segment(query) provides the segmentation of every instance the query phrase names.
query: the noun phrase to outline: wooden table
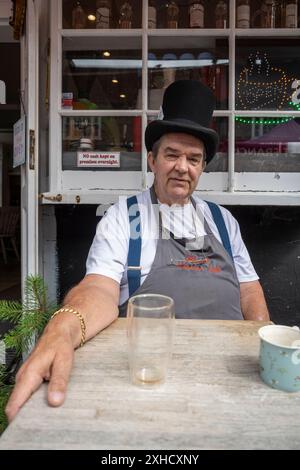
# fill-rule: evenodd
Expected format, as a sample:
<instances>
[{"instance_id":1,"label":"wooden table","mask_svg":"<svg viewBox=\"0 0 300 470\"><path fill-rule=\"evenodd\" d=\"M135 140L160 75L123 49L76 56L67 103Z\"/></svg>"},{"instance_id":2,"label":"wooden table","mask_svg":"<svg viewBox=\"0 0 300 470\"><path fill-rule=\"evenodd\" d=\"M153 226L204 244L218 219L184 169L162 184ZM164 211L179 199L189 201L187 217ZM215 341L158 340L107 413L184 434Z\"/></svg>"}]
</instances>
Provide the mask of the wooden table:
<instances>
[{"instance_id":1,"label":"wooden table","mask_svg":"<svg viewBox=\"0 0 300 470\"><path fill-rule=\"evenodd\" d=\"M240 321L177 320L176 325L176 334L173 359L166 384L156 389L143 389L130 384L129 379L126 346L126 320L120 319L76 352L74 366L66 400L61 408L51 408L46 404L46 384L35 393L0 439L0 449L295 449L300 448L300 393L289 394L269 388L260 380L258 364L259 340L256 332L263 323Z\"/></svg>"}]
</instances>

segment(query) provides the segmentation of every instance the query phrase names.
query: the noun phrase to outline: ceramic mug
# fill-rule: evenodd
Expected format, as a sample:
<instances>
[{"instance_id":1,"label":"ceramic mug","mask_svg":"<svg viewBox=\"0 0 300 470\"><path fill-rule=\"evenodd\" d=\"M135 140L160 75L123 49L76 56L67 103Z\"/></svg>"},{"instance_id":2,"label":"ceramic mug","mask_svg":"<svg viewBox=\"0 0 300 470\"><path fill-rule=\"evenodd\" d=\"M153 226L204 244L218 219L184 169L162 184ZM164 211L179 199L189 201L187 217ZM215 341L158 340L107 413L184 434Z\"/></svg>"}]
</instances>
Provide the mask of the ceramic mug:
<instances>
[{"instance_id":1,"label":"ceramic mug","mask_svg":"<svg viewBox=\"0 0 300 470\"><path fill-rule=\"evenodd\" d=\"M268 325L259 329L258 333L260 337L260 374L263 381L268 385L277 389L289 392L295 392L300 391L300 331L298 327L292 327L280 325Z\"/></svg>"}]
</instances>

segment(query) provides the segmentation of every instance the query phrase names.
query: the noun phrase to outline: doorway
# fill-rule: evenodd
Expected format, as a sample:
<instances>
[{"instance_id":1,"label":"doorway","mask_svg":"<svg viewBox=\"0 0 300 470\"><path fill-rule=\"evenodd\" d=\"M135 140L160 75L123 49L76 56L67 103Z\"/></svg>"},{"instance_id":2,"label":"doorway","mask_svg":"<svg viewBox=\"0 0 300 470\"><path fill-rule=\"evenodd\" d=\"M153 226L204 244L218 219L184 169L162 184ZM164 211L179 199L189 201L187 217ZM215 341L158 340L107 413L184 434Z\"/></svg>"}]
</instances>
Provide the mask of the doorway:
<instances>
[{"instance_id":1,"label":"doorway","mask_svg":"<svg viewBox=\"0 0 300 470\"><path fill-rule=\"evenodd\" d=\"M20 42L13 39L13 31L8 22L11 11L5 17L3 8L0 12L0 58L1 62L0 75L0 300L21 300L21 290L20 235L21 231L20 216L21 182L20 167L14 168L13 159L13 125L20 117ZM3 321L0 325L0 337L7 329L7 324Z\"/></svg>"}]
</instances>

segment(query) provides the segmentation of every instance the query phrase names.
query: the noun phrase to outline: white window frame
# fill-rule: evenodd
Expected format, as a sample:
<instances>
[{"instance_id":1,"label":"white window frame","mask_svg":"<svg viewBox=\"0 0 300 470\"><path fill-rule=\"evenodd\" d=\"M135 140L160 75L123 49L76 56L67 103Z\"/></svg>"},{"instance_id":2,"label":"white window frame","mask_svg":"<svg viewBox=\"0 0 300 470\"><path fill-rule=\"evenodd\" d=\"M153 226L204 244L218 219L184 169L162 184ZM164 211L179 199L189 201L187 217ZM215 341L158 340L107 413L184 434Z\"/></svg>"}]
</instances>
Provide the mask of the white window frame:
<instances>
[{"instance_id":1,"label":"white window frame","mask_svg":"<svg viewBox=\"0 0 300 470\"><path fill-rule=\"evenodd\" d=\"M272 116L300 116L300 111L240 111L235 109L235 81L236 39L242 37L299 37L299 29L235 29L235 0L230 0L230 29L179 29L170 31L169 29L147 29L148 19L148 0L143 0L142 29L120 30L113 29L101 30L93 29L85 30L62 29L62 0L51 0L51 28L50 117L49 142L49 192L42 195L42 203L106 203L113 202L122 194L132 194L149 187L154 179L147 169L147 155L144 143L144 131L147 125L148 117L159 112L148 109L148 70L147 66L149 38L156 36L162 37L167 36L227 37L229 48L229 103L228 110L219 110L214 112L214 117L226 117L228 121L228 172L218 172L204 173L201 177L197 190L204 198L225 204L284 205L300 205L300 173L249 172L235 173L235 116L255 117ZM77 111L61 109L62 75L62 37L117 37L136 36L142 38L142 110L97 110ZM142 160L141 171L132 172L128 171L106 171L101 179L101 172L89 171L74 171L62 170L62 132L61 119L65 116L142 116Z\"/></svg>"}]
</instances>

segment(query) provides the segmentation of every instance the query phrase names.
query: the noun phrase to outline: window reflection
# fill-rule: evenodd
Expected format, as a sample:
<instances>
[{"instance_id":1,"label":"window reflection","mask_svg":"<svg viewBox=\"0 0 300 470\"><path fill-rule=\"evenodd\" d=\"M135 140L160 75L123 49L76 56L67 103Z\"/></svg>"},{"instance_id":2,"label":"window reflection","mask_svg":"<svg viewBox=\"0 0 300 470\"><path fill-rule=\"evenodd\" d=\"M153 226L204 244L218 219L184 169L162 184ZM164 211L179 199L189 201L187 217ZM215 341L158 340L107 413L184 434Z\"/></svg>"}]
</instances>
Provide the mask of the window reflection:
<instances>
[{"instance_id":1,"label":"window reflection","mask_svg":"<svg viewBox=\"0 0 300 470\"><path fill-rule=\"evenodd\" d=\"M63 29L122 29L141 28L142 12L142 0L88 0L63 0Z\"/></svg>"},{"instance_id":2,"label":"window reflection","mask_svg":"<svg viewBox=\"0 0 300 470\"><path fill-rule=\"evenodd\" d=\"M162 0L149 0L149 10L150 28L165 28L169 29L186 28L214 28L223 29L228 27L229 21L228 9L229 5L228 0L217 0L213 2L206 0L172 0L168 1Z\"/></svg>"},{"instance_id":3,"label":"window reflection","mask_svg":"<svg viewBox=\"0 0 300 470\"><path fill-rule=\"evenodd\" d=\"M63 117L62 122L63 144L63 157L62 164L63 170L99 170L103 171L107 170L126 171L141 171L141 116L127 117L79 117ZM118 158L120 162L119 166L115 165L108 168L102 165L96 166L99 162L88 162L87 167L80 164L80 157L78 154L83 152L91 156L99 160L99 153L112 153L119 154Z\"/></svg>"},{"instance_id":4,"label":"window reflection","mask_svg":"<svg viewBox=\"0 0 300 470\"><path fill-rule=\"evenodd\" d=\"M161 38L153 37L149 41L148 70L149 84L149 109L159 109L164 91L167 86L175 80L186 79L192 79L199 80L213 90L216 100L216 109L228 109L228 68L229 64L228 53L228 40L225 38L209 38L179 37L165 38L161 42Z\"/></svg>"},{"instance_id":5,"label":"window reflection","mask_svg":"<svg viewBox=\"0 0 300 470\"><path fill-rule=\"evenodd\" d=\"M300 61L299 52L300 40L297 38L256 39L248 38L238 40L237 45L236 86L236 108L243 110L295 110L296 106L295 93L297 88L300 89Z\"/></svg>"},{"instance_id":6,"label":"window reflection","mask_svg":"<svg viewBox=\"0 0 300 470\"><path fill-rule=\"evenodd\" d=\"M227 117L217 117L212 119L211 127L218 133L219 137L219 146L216 154L210 162L205 168L204 172L208 173L211 172L228 172L228 121ZM148 122L156 119L158 116L150 116ZM150 171L150 168L147 169Z\"/></svg>"},{"instance_id":7,"label":"window reflection","mask_svg":"<svg viewBox=\"0 0 300 470\"><path fill-rule=\"evenodd\" d=\"M148 14L149 28L152 29L170 28L168 29L187 28L214 28L223 29L229 27L229 0L217 0L214 2L207 0L148 0ZM63 0L63 28L82 29L120 29L141 28L142 22L142 0Z\"/></svg>"},{"instance_id":8,"label":"window reflection","mask_svg":"<svg viewBox=\"0 0 300 470\"><path fill-rule=\"evenodd\" d=\"M273 118L269 117L259 118L237 117L236 124L235 168L236 172L300 172L300 118L280 117Z\"/></svg>"},{"instance_id":9,"label":"window reflection","mask_svg":"<svg viewBox=\"0 0 300 470\"><path fill-rule=\"evenodd\" d=\"M228 119L225 117L217 117L212 120L212 127L217 133L219 137L219 146L216 154L214 157L206 167L204 171L207 173L212 172L228 172Z\"/></svg>"},{"instance_id":10,"label":"window reflection","mask_svg":"<svg viewBox=\"0 0 300 470\"><path fill-rule=\"evenodd\" d=\"M141 86L141 69L142 65L141 54L141 38L124 38L122 46L118 43L118 48L116 48L118 38L85 38L75 39L65 38L63 42L63 93L72 93L72 109L136 109L138 91Z\"/></svg>"}]
</instances>

